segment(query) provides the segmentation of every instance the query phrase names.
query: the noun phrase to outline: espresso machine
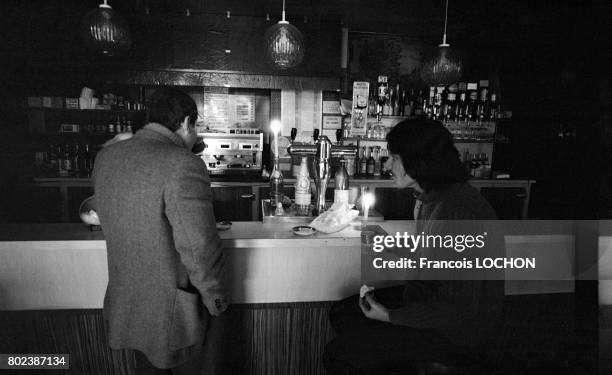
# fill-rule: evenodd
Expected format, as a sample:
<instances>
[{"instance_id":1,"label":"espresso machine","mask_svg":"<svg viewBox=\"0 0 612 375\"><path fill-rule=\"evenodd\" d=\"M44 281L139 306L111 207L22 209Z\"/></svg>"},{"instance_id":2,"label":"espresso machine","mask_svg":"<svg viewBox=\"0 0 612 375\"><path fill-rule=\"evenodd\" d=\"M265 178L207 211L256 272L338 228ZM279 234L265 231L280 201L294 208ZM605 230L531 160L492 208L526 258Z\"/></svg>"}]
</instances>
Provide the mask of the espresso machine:
<instances>
[{"instance_id":1,"label":"espresso machine","mask_svg":"<svg viewBox=\"0 0 612 375\"><path fill-rule=\"evenodd\" d=\"M316 215L323 213L326 209L325 202L325 196L329 180L332 174L331 167L331 157L354 156L357 154L357 146L349 146L333 145L327 136L319 136L316 140L314 145L308 144L298 144L292 143L287 150L292 155L307 156L314 155L314 162L313 166L314 172L314 177L316 188L316 198L314 210Z\"/></svg>"},{"instance_id":2,"label":"espresso machine","mask_svg":"<svg viewBox=\"0 0 612 375\"><path fill-rule=\"evenodd\" d=\"M262 168L263 133L259 132L255 134L219 133L199 133L198 136L203 138L205 146L200 155L207 167L208 171L211 176L252 176L257 177L261 176Z\"/></svg>"}]
</instances>

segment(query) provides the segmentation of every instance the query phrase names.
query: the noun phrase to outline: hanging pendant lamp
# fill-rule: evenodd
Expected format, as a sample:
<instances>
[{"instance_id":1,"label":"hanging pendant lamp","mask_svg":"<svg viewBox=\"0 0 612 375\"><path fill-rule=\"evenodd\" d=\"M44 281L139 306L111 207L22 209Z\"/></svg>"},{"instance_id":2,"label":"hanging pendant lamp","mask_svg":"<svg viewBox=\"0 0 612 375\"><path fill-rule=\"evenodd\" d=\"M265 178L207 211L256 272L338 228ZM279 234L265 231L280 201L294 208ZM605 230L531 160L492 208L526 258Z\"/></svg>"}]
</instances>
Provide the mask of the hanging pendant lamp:
<instances>
[{"instance_id":1,"label":"hanging pendant lamp","mask_svg":"<svg viewBox=\"0 0 612 375\"><path fill-rule=\"evenodd\" d=\"M81 36L87 47L93 51L104 55L111 56L128 50L131 45L131 35L127 22L108 5L107 0L103 0L103 3L97 8L92 10L86 14L82 21L82 27Z\"/></svg>"},{"instance_id":2,"label":"hanging pendant lamp","mask_svg":"<svg viewBox=\"0 0 612 375\"><path fill-rule=\"evenodd\" d=\"M303 38L301 32L294 26L289 23L285 18L285 0L283 0L283 8L281 21L267 29L264 35L265 54L269 61L281 69L286 69L294 67L298 65L302 62L304 55L304 51Z\"/></svg>"},{"instance_id":3,"label":"hanging pendant lamp","mask_svg":"<svg viewBox=\"0 0 612 375\"><path fill-rule=\"evenodd\" d=\"M460 58L450 50L450 44L447 43L447 33L448 5L448 0L446 0L446 4L444 28L442 43L438 45L438 54L425 62L421 72L421 77L428 85L448 85L457 81L461 77L463 66Z\"/></svg>"}]
</instances>

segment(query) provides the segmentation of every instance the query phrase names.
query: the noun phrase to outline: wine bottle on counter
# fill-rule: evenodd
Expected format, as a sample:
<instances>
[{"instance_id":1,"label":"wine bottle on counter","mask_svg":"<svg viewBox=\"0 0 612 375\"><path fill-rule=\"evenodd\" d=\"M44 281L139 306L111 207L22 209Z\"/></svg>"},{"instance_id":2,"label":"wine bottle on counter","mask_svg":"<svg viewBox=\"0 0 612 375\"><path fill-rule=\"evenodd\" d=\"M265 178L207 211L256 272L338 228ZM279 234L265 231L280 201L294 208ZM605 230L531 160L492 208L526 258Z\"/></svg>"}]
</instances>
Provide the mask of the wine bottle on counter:
<instances>
[{"instance_id":1,"label":"wine bottle on counter","mask_svg":"<svg viewBox=\"0 0 612 375\"><path fill-rule=\"evenodd\" d=\"M279 163L279 159L275 158L272 172L270 175L270 203L272 207L277 207L277 203L281 202L281 208L284 195L284 190L283 175L280 169Z\"/></svg>"},{"instance_id":2,"label":"wine bottle on counter","mask_svg":"<svg viewBox=\"0 0 612 375\"><path fill-rule=\"evenodd\" d=\"M349 178L348 173L346 169L346 161L342 158L340 161L340 165L337 170L335 174L334 203L342 202L347 204L349 201Z\"/></svg>"},{"instance_id":3,"label":"wine bottle on counter","mask_svg":"<svg viewBox=\"0 0 612 375\"><path fill-rule=\"evenodd\" d=\"M308 216L309 214L311 199L310 182L310 178L308 168L308 159L306 156L302 156L301 161L298 172L295 185L295 202L298 216Z\"/></svg>"}]
</instances>

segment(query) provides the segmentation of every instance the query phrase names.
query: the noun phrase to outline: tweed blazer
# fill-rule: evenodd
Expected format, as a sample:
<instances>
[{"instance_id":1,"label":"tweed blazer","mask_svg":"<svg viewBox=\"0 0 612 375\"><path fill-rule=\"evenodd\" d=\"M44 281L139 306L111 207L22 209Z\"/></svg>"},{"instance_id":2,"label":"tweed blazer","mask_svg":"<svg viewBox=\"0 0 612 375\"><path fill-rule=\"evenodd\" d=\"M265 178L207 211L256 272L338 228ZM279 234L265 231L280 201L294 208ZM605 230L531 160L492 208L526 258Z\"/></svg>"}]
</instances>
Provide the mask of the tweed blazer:
<instances>
[{"instance_id":1,"label":"tweed blazer","mask_svg":"<svg viewBox=\"0 0 612 375\"><path fill-rule=\"evenodd\" d=\"M225 307L225 297L222 279L224 272L223 254L215 223L209 176L204 162L188 150L180 137L161 125L152 123L147 125L130 139L113 144L101 150L96 159L93 177L96 206L107 246L109 280L104 301L104 316L108 323L109 345L115 349L128 348L141 350L156 367L167 368L174 367L197 355L203 341L210 316L220 314Z\"/></svg>"}]
</instances>

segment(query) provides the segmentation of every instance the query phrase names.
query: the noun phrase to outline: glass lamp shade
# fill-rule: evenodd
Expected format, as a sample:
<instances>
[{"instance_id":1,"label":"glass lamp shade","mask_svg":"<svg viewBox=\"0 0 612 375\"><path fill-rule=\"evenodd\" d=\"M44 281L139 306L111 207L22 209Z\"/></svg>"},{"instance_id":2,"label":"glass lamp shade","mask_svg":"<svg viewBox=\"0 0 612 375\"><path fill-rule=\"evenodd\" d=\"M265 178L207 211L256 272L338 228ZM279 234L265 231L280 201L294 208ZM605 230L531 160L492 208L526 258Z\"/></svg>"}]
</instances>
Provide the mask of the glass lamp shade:
<instances>
[{"instance_id":1,"label":"glass lamp shade","mask_svg":"<svg viewBox=\"0 0 612 375\"><path fill-rule=\"evenodd\" d=\"M110 56L122 52L127 51L131 45L131 34L127 22L109 7L105 7L101 5L100 8L95 9L86 14L82 21L82 25L81 38L90 49L101 54Z\"/></svg>"},{"instance_id":2,"label":"glass lamp shade","mask_svg":"<svg viewBox=\"0 0 612 375\"><path fill-rule=\"evenodd\" d=\"M264 37L265 53L267 58L275 65L282 69L286 69L294 67L302 62L304 55L304 51L303 38L301 32L294 26L285 21L280 21L272 26L265 32Z\"/></svg>"},{"instance_id":3,"label":"glass lamp shade","mask_svg":"<svg viewBox=\"0 0 612 375\"><path fill-rule=\"evenodd\" d=\"M430 85L447 85L458 81L461 76L463 67L462 64L461 59L450 51L448 44L440 44L438 50L438 54L424 63L421 72L421 77L423 81Z\"/></svg>"}]
</instances>

